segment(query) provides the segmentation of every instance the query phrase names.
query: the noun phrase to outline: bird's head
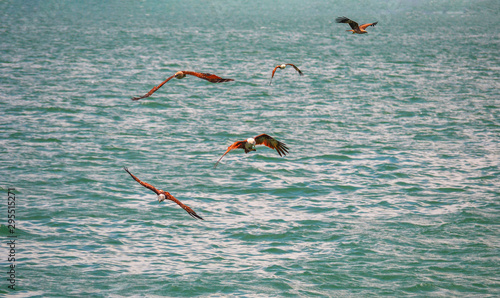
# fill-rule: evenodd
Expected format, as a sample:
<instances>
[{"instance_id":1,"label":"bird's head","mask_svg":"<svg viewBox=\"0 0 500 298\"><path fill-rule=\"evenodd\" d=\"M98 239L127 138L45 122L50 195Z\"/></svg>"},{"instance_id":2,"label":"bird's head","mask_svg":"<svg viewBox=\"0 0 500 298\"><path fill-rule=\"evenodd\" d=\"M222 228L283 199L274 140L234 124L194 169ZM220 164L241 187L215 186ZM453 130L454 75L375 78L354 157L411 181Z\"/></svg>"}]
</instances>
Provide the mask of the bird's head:
<instances>
[{"instance_id":1,"label":"bird's head","mask_svg":"<svg viewBox=\"0 0 500 298\"><path fill-rule=\"evenodd\" d=\"M180 79L184 78L186 75L183 71L179 71L177 72L176 72L174 76L176 77L174 78Z\"/></svg>"},{"instance_id":2,"label":"bird's head","mask_svg":"<svg viewBox=\"0 0 500 298\"><path fill-rule=\"evenodd\" d=\"M165 200L166 198L165 194L162 193L158 195L158 201L161 202Z\"/></svg>"},{"instance_id":3,"label":"bird's head","mask_svg":"<svg viewBox=\"0 0 500 298\"><path fill-rule=\"evenodd\" d=\"M250 146L248 147L250 147L249 150L252 151L256 151L255 147L256 143L255 139L253 138L249 138L248 137L247 142Z\"/></svg>"},{"instance_id":4,"label":"bird's head","mask_svg":"<svg viewBox=\"0 0 500 298\"><path fill-rule=\"evenodd\" d=\"M282 64L278 67L281 69L285 69L286 68L286 64Z\"/></svg>"}]
</instances>

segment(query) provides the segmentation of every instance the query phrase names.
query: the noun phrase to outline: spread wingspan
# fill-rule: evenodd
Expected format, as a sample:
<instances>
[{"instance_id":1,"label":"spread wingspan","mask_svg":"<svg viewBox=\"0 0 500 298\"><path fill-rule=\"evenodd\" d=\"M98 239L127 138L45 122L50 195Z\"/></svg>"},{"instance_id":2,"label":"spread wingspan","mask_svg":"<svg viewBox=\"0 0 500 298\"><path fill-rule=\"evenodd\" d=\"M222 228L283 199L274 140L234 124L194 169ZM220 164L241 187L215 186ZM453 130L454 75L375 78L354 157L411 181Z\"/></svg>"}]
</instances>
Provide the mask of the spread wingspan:
<instances>
[{"instance_id":1,"label":"spread wingspan","mask_svg":"<svg viewBox=\"0 0 500 298\"><path fill-rule=\"evenodd\" d=\"M165 198L172 201L176 203L182 208L191 216L194 218L197 218L203 220L202 216L197 215L196 212L186 205L181 202L169 193L162 190L159 190L153 186L147 183L142 181L139 179L134 175L125 167L124 166L124 170L135 180L143 186L153 191L158 195L162 194L165 195Z\"/></svg>"},{"instance_id":2,"label":"spread wingspan","mask_svg":"<svg viewBox=\"0 0 500 298\"><path fill-rule=\"evenodd\" d=\"M301 70L295 65L290 63L285 63L287 64L282 64L278 65L273 69L271 79L269 84L271 84L276 71L279 68L283 69L287 66L286 65L292 66L302 77L303 74Z\"/></svg>"},{"instance_id":3,"label":"spread wingspan","mask_svg":"<svg viewBox=\"0 0 500 298\"><path fill-rule=\"evenodd\" d=\"M216 75L208 73L202 73L190 71L180 71L175 74L171 76L164 81L159 85L153 88L146 94L142 96L138 97L133 97L132 100L137 100L149 97L166 83L170 80L175 77L180 78L182 78L188 75L194 76L208 81L214 83L219 83L231 81L235 81L232 79L228 79L222 78Z\"/></svg>"},{"instance_id":4,"label":"spread wingspan","mask_svg":"<svg viewBox=\"0 0 500 298\"><path fill-rule=\"evenodd\" d=\"M349 31L359 34L363 34L368 33L365 29L370 26L375 26L378 22L364 24L360 26L359 27L358 23L344 16L342 17L340 17L336 18L336 22L339 23L345 23L349 24L352 30L346 30Z\"/></svg>"}]
</instances>

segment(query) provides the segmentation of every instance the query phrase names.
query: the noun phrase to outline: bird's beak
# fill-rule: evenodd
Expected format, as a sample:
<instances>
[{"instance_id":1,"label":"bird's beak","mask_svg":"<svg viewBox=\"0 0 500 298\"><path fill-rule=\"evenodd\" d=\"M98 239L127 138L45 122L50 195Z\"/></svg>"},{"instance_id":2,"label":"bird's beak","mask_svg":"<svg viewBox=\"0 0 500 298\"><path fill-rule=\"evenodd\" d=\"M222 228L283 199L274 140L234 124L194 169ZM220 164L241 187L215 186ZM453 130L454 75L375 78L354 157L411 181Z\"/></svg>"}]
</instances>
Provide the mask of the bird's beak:
<instances>
[{"instance_id":1,"label":"bird's beak","mask_svg":"<svg viewBox=\"0 0 500 298\"><path fill-rule=\"evenodd\" d=\"M165 200L166 198L164 194L160 194L159 196L158 194L158 201L161 202Z\"/></svg>"}]
</instances>

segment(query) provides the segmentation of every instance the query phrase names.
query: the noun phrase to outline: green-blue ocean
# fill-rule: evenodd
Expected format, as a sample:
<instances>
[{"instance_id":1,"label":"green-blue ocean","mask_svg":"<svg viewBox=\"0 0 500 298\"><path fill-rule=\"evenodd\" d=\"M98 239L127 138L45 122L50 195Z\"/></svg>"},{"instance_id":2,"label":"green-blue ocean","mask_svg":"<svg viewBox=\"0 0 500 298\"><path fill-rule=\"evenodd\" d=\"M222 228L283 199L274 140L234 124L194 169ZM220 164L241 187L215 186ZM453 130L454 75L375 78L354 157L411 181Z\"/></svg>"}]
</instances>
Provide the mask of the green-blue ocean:
<instances>
[{"instance_id":1,"label":"green-blue ocean","mask_svg":"<svg viewBox=\"0 0 500 298\"><path fill-rule=\"evenodd\" d=\"M500 297L500 2L496 0L337 0L312 1L158 0L130 1L2 0L0 8L0 296L39 297ZM247 154L241 149L231 150L214 169L214 164L232 143L265 133L287 145L290 153L283 157L264 145ZM180 70L215 74L235 81L216 84L191 76L170 81L148 98L132 101ZM147 183L168 192L205 219L197 220L172 201L159 202L155 193L133 180L123 167ZM361 24L379 22L364 34L351 34L349 25L334 22L343 15ZM293 63L304 73L301 77L291 66L277 70L270 85L272 69L282 63Z\"/></svg>"}]
</instances>

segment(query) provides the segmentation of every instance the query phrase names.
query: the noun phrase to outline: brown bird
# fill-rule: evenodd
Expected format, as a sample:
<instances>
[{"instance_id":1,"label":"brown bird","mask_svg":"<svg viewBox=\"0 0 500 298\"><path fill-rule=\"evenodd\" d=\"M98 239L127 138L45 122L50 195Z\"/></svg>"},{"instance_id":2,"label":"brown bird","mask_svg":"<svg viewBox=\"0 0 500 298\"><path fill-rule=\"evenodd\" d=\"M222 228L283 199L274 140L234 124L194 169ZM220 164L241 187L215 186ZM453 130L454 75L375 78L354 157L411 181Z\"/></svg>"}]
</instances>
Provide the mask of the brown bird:
<instances>
[{"instance_id":1,"label":"brown bird","mask_svg":"<svg viewBox=\"0 0 500 298\"><path fill-rule=\"evenodd\" d=\"M363 34L368 33L365 29L370 26L374 26L379 22L370 23L359 26L357 22L355 22L344 16L345 17L340 17L336 18L336 22L339 23L345 23L349 24L352 29L353 30L345 30L353 33L353 34L357 33L358 34Z\"/></svg>"},{"instance_id":2,"label":"brown bird","mask_svg":"<svg viewBox=\"0 0 500 298\"><path fill-rule=\"evenodd\" d=\"M203 220L203 218L195 213L191 208L186 205L185 205L178 200L169 193L162 190L157 189L153 186L147 183L140 180L135 176L125 167L124 166L124 170L135 180L143 186L151 190L157 194L158 196L158 200L160 203L165 200L167 199L173 201L179 205L182 208L191 216L194 218L197 218Z\"/></svg>"},{"instance_id":3,"label":"brown bird","mask_svg":"<svg viewBox=\"0 0 500 298\"><path fill-rule=\"evenodd\" d=\"M273 78L275 73L278 68L283 69L285 69L287 65L289 65L293 67L300 75L303 75L302 71L296 66L293 64L288 63L286 64L277 65L274 69L273 68L272 75L270 83L271 84Z\"/></svg>"},{"instance_id":4,"label":"brown bird","mask_svg":"<svg viewBox=\"0 0 500 298\"><path fill-rule=\"evenodd\" d=\"M288 153L288 147L283 143L277 140L266 134L262 134L253 138L249 138L243 141L238 141L229 146L227 150L220 158L213 167L215 168L223 157L230 151L234 149L244 149L246 154L252 151L256 151L255 146L258 145L264 145L268 147L277 151L280 156L286 156L286 153Z\"/></svg>"},{"instance_id":5,"label":"brown bird","mask_svg":"<svg viewBox=\"0 0 500 298\"><path fill-rule=\"evenodd\" d=\"M216 75L208 73L202 73L190 71L178 71L178 72L168 78L160 84L151 89L148 93L142 96L138 97L133 97L132 100L137 100L149 97L166 83L173 78L181 79L189 75L195 76L213 83L219 83L231 81L235 81L232 79L228 79L222 78Z\"/></svg>"}]
</instances>

